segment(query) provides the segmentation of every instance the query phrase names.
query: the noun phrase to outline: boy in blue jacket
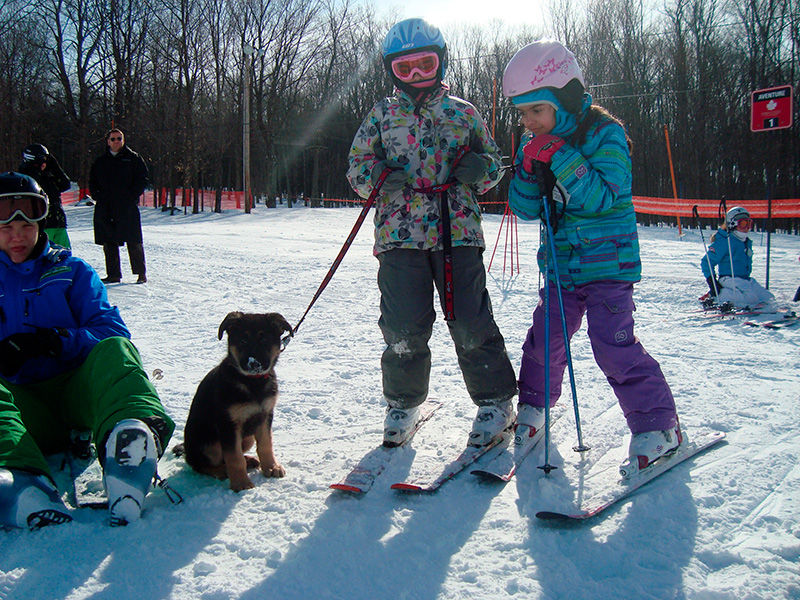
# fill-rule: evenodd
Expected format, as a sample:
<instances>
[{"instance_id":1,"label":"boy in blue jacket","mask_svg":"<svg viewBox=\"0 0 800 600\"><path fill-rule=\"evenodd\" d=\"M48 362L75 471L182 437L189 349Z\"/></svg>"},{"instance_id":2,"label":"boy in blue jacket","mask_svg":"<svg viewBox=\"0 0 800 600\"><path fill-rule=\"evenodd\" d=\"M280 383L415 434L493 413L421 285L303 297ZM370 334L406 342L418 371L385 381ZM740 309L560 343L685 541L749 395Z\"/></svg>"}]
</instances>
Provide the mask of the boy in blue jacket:
<instances>
[{"instance_id":1,"label":"boy in blue jacket","mask_svg":"<svg viewBox=\"0 0 800 600\"><path fill-rule=\"evenodd\" d=\"M36 528L72 520L54 484L44 455L66 449L72 429L91 430L98 444L112 525L123 525L139 518L143 501L155 473L157 461L175 428L142 368L141 360L116 307L111 306L100 278L86 262L71 255L67 249L51 245L43 230L48 204L43 190L32 178L18 173L0 174L0 526Z\"/></svg>"}]
</instances>

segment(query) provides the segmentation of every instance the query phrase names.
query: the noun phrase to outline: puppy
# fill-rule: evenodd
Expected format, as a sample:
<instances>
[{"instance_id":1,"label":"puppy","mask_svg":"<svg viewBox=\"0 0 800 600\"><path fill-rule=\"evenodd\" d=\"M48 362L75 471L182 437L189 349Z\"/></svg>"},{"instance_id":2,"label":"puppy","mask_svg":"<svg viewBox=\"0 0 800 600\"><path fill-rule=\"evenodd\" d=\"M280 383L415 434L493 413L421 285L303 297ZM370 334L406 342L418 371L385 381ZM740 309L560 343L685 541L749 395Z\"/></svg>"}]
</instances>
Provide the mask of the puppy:
<instances>
[{"instance_id":1,"label":"puppy","mask_svg":"<svg viewBox=\"0 0 800 600\"><path fill-rule=\"evenodd\" d=\"M263 474L268 477L283 477L286 471L276 460L273 449L272 431L273 413L277 401L278 391L274 367L282 349L282 337L286 331L292 333L292 327L279 313L245 314L241 312L230 312L219 326L218 336L221 340L224 332L228 332L228 354L222 362L208 373L199 385L191 405L184 432L184 443L174 448L176 455L185 454L186 461L196 471L222 479L228 478L232 490L236 492L255 487L247 473L248 469L260 466ZM258 458L243 455L255 442Z\"/></svg>"}]
</instances>

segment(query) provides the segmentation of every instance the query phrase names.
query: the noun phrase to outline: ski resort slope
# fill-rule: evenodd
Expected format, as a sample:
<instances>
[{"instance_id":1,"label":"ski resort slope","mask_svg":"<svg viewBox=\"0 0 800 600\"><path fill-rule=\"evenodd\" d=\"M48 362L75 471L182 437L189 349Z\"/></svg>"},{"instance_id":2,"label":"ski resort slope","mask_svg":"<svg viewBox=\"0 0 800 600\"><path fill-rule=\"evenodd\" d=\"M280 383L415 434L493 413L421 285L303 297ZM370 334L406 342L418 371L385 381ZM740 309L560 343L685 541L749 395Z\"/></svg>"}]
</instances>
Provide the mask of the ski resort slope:
<instances>
[{"instance_id":1,"label":"ski resort slope","mask_svg":"<svg viewBox=\"0 0 800 600\"><path fill-rule=\"evenodd\" d=\"M572 449L576 438L569 386L565 384L548 460L559 468L544 476L544 445L538 446L507 485L487 484L465 470L434 494L410 495L388 489L420 468L440 468L465 445L475 409L467 396L444 321L439 318L434 328L431 391L444 405L406 448L401 449L367 494L357 497L328 489L381 440L382 420L379 359L384 346L378 327L377 261L372 255L372 230L369 218L329 285L276 365L281 392L275 416L275 448L288 475L271 481L254 472L255 489L235 494L223 483L194 473L168 450L158 470L186 500L174 506L160 489L149 493L142 520L125 528L109 528L105 511L80 510L72 523L36 531L0 531L0 599L83 599L399 599L409 600L506 598L591 600L632 599L741 600L800 598L800 441L800 326L777 330L749 327L740 320L709 319L696 311L706 286L698 267L704 248L698 230L640 227L644 280L635 288L637 335L659 361L672 388L685 432L714 429L727 433L726 442L674 468L598 518L575 526L537 520L536 511L560 508L593 491L603 477L586 477ZM142 207L148 283L134 286L123 252L123 283L110 286L109 297L120 309L167 408L178 426L170 446L182 440L183 427L197 383L224 356L226 343L217 339L217 327L229 311L279 312L296 325L357 218L358 208L314 209L282 206L270 210L258 205L250 216L237 212L171 215ZM488 281L494 311L516 369L539 281L535 259L539 225L519 222L519 261L512 275L504 225ZM594 363L584 326L572 346L584 442L593 447L583 459L616 465L625 452L628 431L610 387ZM800 282L800 236L773 235L769 285L783 307L800 309L791 299ZM93 245L92 207L67 207L73 250L104 275L101 247ZM756 232L754 277L765 283L766 237ZM502 222L500 215L485 216L488 266ZM70 483L54 458L59 487L66 492Z\"/></svg>"}]
</instances>

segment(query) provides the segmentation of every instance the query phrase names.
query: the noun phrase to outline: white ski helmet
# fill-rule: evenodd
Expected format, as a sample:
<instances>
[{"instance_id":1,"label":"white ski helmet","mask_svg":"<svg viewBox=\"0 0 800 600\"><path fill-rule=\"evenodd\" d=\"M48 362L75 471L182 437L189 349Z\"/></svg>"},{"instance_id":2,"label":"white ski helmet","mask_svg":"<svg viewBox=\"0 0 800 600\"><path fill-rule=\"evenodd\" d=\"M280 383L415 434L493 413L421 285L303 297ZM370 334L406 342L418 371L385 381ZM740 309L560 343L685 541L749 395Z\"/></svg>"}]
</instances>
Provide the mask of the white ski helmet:
<instances>
[{"instance_id":1,"label":"white ski helmet","mask_svg":"<svg viewBox=\"0 0 800 600\"><path fill-rule=\"evenodd\" d=\"M743 207L738 206L734 207L727 211L726 216L726 221L728 229L735 229L740 219L751 219L749 212Z\"/></svg>"},{"instance_id":2,"label":"white ski helmet","mask_svg":"<svg viewBox=\"0 0 800 600\"><path fill-rule=\"evenodd\" d=\"M512 98L539 89L548 87L560 89L567 85L571 80L576 79L585 88L586 86L582 72L572 52L560 43L552 40L539 40L524 47L515 54L509 62L505 69L503 79L503 94L507 97Z\"/></svg>"}]
</instances>

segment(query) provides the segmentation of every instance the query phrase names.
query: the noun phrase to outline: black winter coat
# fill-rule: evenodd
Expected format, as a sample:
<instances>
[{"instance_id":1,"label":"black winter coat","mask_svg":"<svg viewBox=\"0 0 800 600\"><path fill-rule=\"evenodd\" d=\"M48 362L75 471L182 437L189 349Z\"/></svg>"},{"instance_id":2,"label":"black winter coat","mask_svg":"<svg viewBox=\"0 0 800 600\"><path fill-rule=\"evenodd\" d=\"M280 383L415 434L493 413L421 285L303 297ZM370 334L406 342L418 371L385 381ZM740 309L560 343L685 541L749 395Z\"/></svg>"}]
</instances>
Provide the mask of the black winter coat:
<instances>
[{"instance_id":1,"label":"black winter coat","mask_svg":"<svg viewBox=\"0 0 800 600\"><path fill-rule=\"evenodd\" d=\"M94 221L95 244L103 244L116 243L121 245L127 242L142 242L141 220L138 205L139 198L149 183L149 175L147 167L140 155L124 145L116 156L112 155L109 149L95 161L91 168L89 185L91 196L95 202Z\"/></svg>"},{"instance_id":2,"label":"black winter coat","mask_svg":"<svg viewBox=\"0 0 800 600\"><path fill-rule=\"evenodd\" d=\"M25 161L19 165L19 172L35 179L43 189L49 200L48 214L45 223L45 228L67 228L66 216L62 208L60 193L70 188L71 182L53 155L47 155L47 167L43 170L38 166Z\"/></svg>"}]
</instances>

